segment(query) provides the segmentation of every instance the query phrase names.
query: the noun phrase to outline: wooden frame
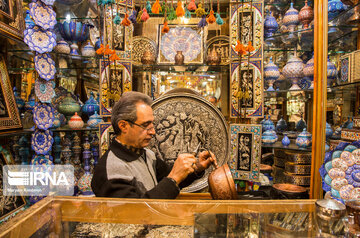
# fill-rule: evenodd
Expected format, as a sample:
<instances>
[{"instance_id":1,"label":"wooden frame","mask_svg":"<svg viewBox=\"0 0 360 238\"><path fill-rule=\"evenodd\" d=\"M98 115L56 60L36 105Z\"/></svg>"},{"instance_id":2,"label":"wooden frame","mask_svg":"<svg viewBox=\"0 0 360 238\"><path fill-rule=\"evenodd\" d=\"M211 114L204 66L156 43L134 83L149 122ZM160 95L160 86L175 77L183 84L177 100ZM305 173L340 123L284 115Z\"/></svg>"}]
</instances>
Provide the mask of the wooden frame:
<instances>
[{"instance_id":1,"label":"wooden frame","mask_svg":"<svg viewBox=\"0 0 360 238\"><path fill-rule=\"evenodd\" d=\"M4 36L9 36L18 40L22 40L23 38L23 32L25 28L24 23L22 5L22 1L18 0L5 0L2 2L5 2L8 6L8 10L0 10L0 23L0 33L6 35Z\"/></svg>"},{"instance_id":2,"label":"wooden frame","mask_svg":"<svg viewBox=\"0 0 360 238\"><path fill-rule=\"evenodd\" d=\"M24 197L20 196L3 196L3 184L1 181L0 188L1 191L0 196L0 223L4 222L5 221L12 216L14 216L18 211L23 210L26 203ZM1 166L0 175L1 180L3 180L3 173L2 169L4 165L14 164L13 158L12 157L8 150L7 150L0 146L0 162Z\"/></svg>"},{"instance_id":3,"label":"wooden frame","mask_svg":"<svg viewBox=\"0 0 360 238\"><path fill-rule=\"evenodd\" d=\"M261 151L261 125L243 124L231 124L230 127L230 161L229 163L234 179L247 180L255 181L259 181L260 173Z\"/></svg>"},{"instance_id":4,"label":"wooden frame","mask_svg":"<svg viewBox=\"0 0 360 238\"><path fill-rule=\"evenodd\" d=\"M0 71L1 77L0 84L1 88L0 95L0 131L10 129L17 129L22 128L22 126L17 106L15 100L14 94L12 88L7 70L6 64L4 58L0 55Z\"/></svg>"},{"instance_id":5,"label":"wooden frame","mask_svg":"<svg viewBox=\"0 0 360 238\"><path fill-rule=\"evenodd\" d=\"M101 60L100 63L100 115L104 117L110 117L113 104L117 101L123 92L130 91L132 90L132 63L128 61L120 61L112 62L105 60ZM120 77L121 77L120 84L117 84L116 80L113 79L113 72L118 72ZM110 97L111 89L112 85L116 85L117 89L115 94L116 98Z\"/></svg>"}]
</instances>

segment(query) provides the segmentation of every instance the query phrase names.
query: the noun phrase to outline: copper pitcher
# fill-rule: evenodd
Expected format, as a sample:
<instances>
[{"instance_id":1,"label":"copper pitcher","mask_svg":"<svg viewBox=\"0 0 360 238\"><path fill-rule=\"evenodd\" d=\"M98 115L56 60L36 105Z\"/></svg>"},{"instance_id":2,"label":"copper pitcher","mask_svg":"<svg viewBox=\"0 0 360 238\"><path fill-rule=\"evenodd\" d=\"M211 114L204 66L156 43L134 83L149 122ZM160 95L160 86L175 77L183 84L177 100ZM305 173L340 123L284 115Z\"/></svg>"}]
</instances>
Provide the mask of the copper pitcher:
<instances>
[{"instance_id":1,"label":"copper pitcher","mask_svg":"<svg viewBox=\"0 0 360 238\"><path fill-rule=\"evenodd\" d=\"M219 65L221 62L221 58L219 54L217 52L214 46L211 51L207 56L207 64L210 65Z\"/></svg>"},{"instance_id":2,"label":"copper pitcher","mask_svg":"<svg viewBox=\"0 0 360 238\"><path fill-rule=\"evenodd\" d=\"M216 169L210 173L210 174L208 178L209 190L211 195L214 200L233 200L237 199L237 193L234 181L230 170L228 165L226 164L223 165L219 167L215 164Z\"/></svg>"},{"instance_id":3,"label":"copper pitcher","mask_svg":"<svg viewBox=\"0 0 360 238\"><path fill-rule=\"evenodd\" d=\"M150 50L146 50L143 54L141 58L142 65L143 64L147 65L150 64L154 64L155 60L155 58L151 51Z\"/></svg>"}]
</instances>

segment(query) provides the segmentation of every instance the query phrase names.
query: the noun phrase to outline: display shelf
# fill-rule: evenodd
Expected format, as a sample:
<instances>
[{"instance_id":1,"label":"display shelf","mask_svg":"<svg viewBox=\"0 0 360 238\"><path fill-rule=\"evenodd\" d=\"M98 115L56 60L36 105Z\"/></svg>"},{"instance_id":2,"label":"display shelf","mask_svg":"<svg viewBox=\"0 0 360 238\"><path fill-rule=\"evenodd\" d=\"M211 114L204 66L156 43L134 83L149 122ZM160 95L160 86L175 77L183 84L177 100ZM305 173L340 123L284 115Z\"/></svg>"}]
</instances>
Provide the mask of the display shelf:
<instances>
[{"instance_id":1,"label":"display shelf","mask_svg":"<svg viewBox=\"0 0 360 238\"><path fill-rule=\"evenodd\" d=\"M262 143L262 148L272 148L288 150L297 151L307 152L311 152L311 147L307 148L301 148L299 147L295 144L290 144L290 145L286 147L282 145L281 141L278 141L273 144L266 144Z\"/></svg>"},{"instance_id":2,"label":"display shelf","mask_svg":"<svg viewBox=\"0 0 360 238\"><path fill-rule=\"evenodd\" d=\"M357 9L360 5L360 3L359 1L356 5L352 6L345 5L347 6L347 9L329 21L329 25L338 25L353 24L355 23L356 25L356 22L352 21L352 17Z\"/></svg>"},{"instance_id":3,"label":"display shelf","mask_svg":"<svg viewBox=\"0 0 360 238\"><path fill-rule=\"evenodd\" d=\"M34 129L20 129L22 130L9 131L5 131L7 132L0 133L0 137L4 137L17 136L27 134L32 134L34 131ZM90 128L84 127L80 129L72 129L67 126L63 127L54 129L50 129L50 131L55 132L66 132L83 131L97 131L100 129L98 128Z\"/></svg>"},{"instance_id":4,"label":"display shelf","mask_svg":"<svg viewBox=\"0 0 360 238\"><path fill-rule=\"evenodd\" d=\"M180 72L184 72L203 73L213 73L220 72L229 71L229 65L211 65L189 64L180 65L170 64L155 64L153 65L135 65L133 66L134 72L140 71L147 72L165 71L173 73Z\"/></svg>"},{"instance_id":5,"label":"display shelf","mask_svg":"<svg viewBox=\"0 0 360 238\"><path fill-rule=\"evenodd\" d=\"M67 58L77 60L97 60L101 58L96 56L94 57L78 55L73 55L60 53L54 52L49 52L49 54L54 56ZM24 54L34 57L37 54L33 51L29 50L9 50L8 53L12 53L16 56L24 56Z\"/></svg>"}]
</instances>

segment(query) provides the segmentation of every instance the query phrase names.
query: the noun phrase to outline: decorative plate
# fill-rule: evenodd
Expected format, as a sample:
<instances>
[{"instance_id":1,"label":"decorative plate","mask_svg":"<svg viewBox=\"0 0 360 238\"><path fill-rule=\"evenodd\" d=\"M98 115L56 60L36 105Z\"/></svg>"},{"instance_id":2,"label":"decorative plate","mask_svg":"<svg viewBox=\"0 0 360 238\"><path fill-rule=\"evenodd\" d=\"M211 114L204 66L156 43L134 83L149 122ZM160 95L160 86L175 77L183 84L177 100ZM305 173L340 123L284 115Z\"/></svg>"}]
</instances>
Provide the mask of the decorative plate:
<instances>
[{"instance_id":1,"label":"decorative plate","mask_svg":"<svg viewBox=\"0 0 360 238\"><path fill-rule=\"evenodd\" d=\"M41 0L45 5L52 6L56 0Z\"/></svg>"},{"instance_id":2,"label":"decorative plate","mask_svg":"<svg viewBox=\"0 0 360 238\"><path fill-rule=\"evenodd\" d=\"M50 155L33 155L33 157L31 161L31 165L53 165L53 157Z\"/></svg>"},{"instance_id":3,"label":"decorative plate","mask_svg":"<svg viewBox=\"0 0 360 238\"><path fill-rule=\"evenodd\" d=\"M154 151L158 158L162 159L169 164L173 164L179 153L194 152L198 147L200 151L208 149L214 153L220 166L226 163L229 157L229 137L227 125L223 116L209 101L195 93L175 92L164 94L152 104L155 118L154 124L157 135L151 140L149 148ZM206 171L204 176L187 187L182 189L183 192L192 192L200 190L208 185L208 175L213 169L209 167Z\"/></svg>"},{"instance_id":4,"label":"decorative plate","mask_svg":"<svg viewBox=\"0 0 360 238\"><path fill-rule=\"evenodd\" d=\"M39 53L42 53L51 52L56 45L56 36L52 31L48 30L44 30L42 29L38 26L34 26L33 28L29 28L24 31L24 42L28 45L30 49L35 51Z\"/></svg>"},{"instance_id":5,"label":"decorative plate","mask_svg":"<svg viewBox=\"0 0 360 238\"><path fill-rule=\"evenodd\" d=\"M47 81L43 79L39 78L38 77L35 81L35 93L36 95L42 103L51 103L52 98L55 96L55 90L54 92L55 84L53 81Z\"/></svg>"},{"instance_id":6,"label":"decorative plate","mask_svg":"<svg viewBox=\"0 0 360 238\"><path fill-rule=\"evenodd\" d=\"M43 130L36 129L32 136L31 146L35 153L40 154L46 155L52 148L53 139L52 134L52 132L48 130L43 131Z\"/></svg>"},{"instance_id":7,"label":"decorative plate","mask_svg":"<svg viewBox=\"0 0 360 238\"><path fill-rule=\"evenodd\" d=\"M354 199L360 199L360 193L359 195L360 187L360 141L357 141L350 144L351 143L346 142L342 142L333 150L326 153L324 163L320 169L320 173L323 180L322 184L323 190L329 194L335 199L344 203L344 201Z\"/></svg>"},{"instance_id":8,"label":"decorative plate","mask_svg":"<svg viewBox=\"0 0 360 238\"><path fill-rule=\"evenodd\" d=\"M152 40L146 37L136 36L137 37L133 37L132 44L132 49L131 54L132 60L135 65L139 65L143 63L141 63L141 58L146 50L150 50L150 51L156 60L157 52L157 48L156 43Z\"/></svg>"},{"instance_id":9,"label":"decorative plate","mask_svg":"<svg viewBox=\"0 0 360 238\"><path fill-rule=\"evenodd\" d=\"M53 11L52 7L45 5L40 1L36 1L29 4L30 12L30 14L33 19L35 23L35 24L41 27L46 30L49 29L53 29L57 22L56 19L56 15L55 11Z\"/></svg>"},{"instance_id":10,"label":"decorative plate","mask_svg":"<svg viewBox=\"0 0 360 238\"><path fill-rule=\"evenodd\" d=\"M51 106L51 105L39 103L37 103L33 111L33 115L34 121L37 126L39 129L46 130L52 127L55 117L54 109Z\"/></svg>"},{"instance_id":11,"label":"decorative plate","mask_svg":"<svg viewBox=\"0 0 360 238\"><path fill-rule=\"evenodd\" d=\"M203 48L203 44L201 35L195 30L188 27L172 27L168 33L161 36L160 49L162 55L167 61L174 62L175 54L176 56L177 51L181 51L184 56L184 63L188 63L192 62L197 59L201 52Z\"/></svg>"},{"instance_id":12,"label":"decorative plate","mask_svg":"<svg viewBox=\"0 0 360 238\"><path fill-rule=\"evenodd\" d=\"M48 53L44 53L46 54L38 54L34 57L35 67L36 71L38 72L40 77L48 81L48 80L53 79L56 73L55 63L51 57Z\"/></svg>"}]
</instances>

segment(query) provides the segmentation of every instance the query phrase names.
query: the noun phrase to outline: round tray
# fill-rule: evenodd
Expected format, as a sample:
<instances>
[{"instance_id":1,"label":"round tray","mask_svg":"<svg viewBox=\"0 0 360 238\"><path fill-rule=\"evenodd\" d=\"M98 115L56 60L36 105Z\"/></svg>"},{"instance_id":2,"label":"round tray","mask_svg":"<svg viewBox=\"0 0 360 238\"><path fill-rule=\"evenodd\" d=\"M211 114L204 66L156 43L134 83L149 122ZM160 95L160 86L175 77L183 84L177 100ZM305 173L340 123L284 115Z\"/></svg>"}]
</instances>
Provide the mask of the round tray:
<instances>
[{"instance_id":1,"label":"round tray","mask_svg":"<svg viewBox=\"0 0 360 238\"><path fill-rule=\"evenodd\" d=\"M194 93L174 92L165 94L154 102L152 106L155 119L154 123L155 125L156 135L150 143L149 148L155 152L156 156L169 164L173 164L179 153L194 152L199 145L200 150L208 149L215 154L219 167L228 161L229 155L229 140L228 129L225 120L220 111L204 98ZM207 169L204 176L182 190L184 192L194 192L200 190L208 185L208 176L213 167Z\"/></svg>"}]
</instances>

